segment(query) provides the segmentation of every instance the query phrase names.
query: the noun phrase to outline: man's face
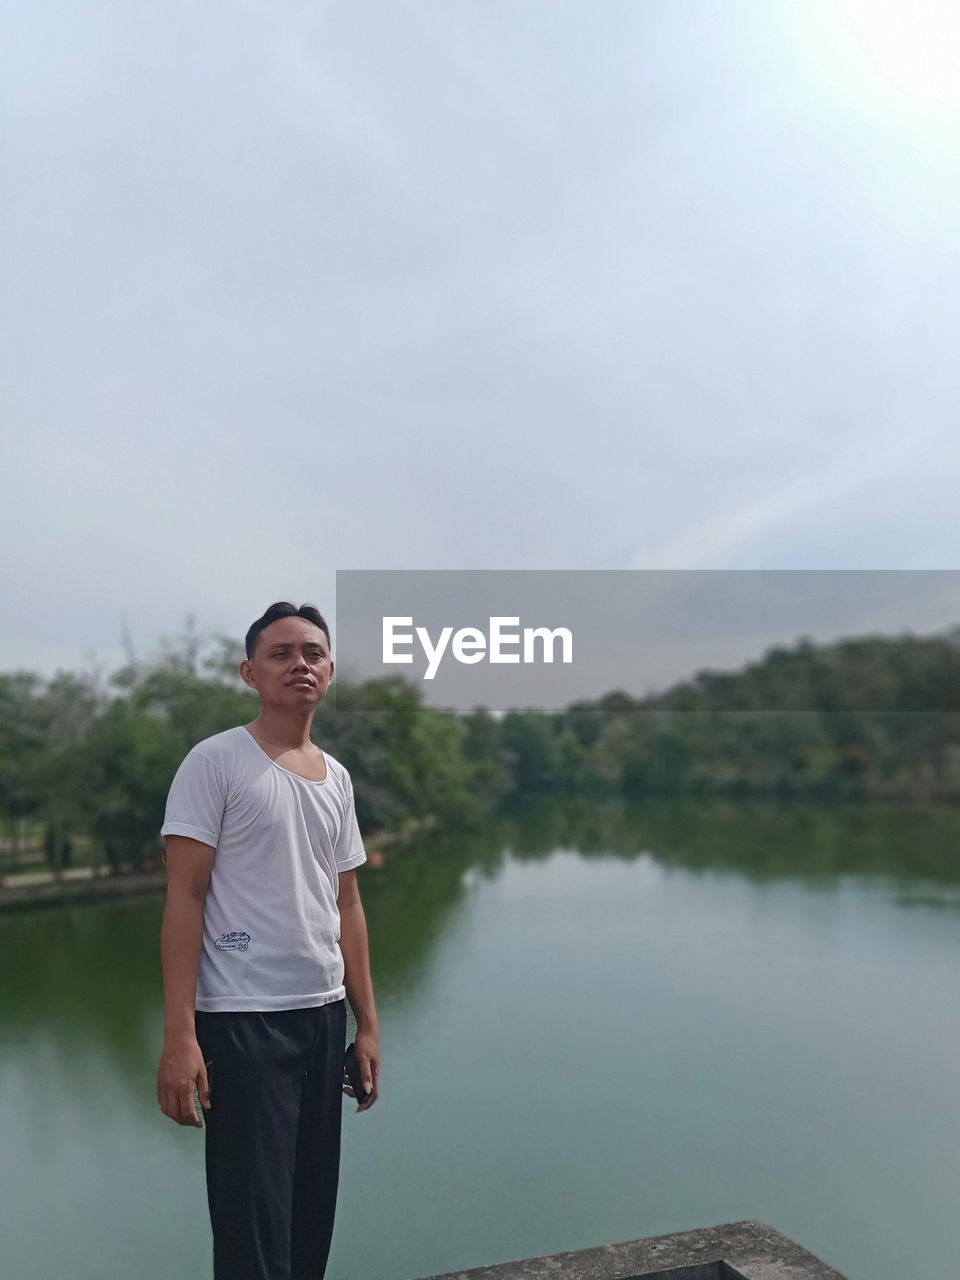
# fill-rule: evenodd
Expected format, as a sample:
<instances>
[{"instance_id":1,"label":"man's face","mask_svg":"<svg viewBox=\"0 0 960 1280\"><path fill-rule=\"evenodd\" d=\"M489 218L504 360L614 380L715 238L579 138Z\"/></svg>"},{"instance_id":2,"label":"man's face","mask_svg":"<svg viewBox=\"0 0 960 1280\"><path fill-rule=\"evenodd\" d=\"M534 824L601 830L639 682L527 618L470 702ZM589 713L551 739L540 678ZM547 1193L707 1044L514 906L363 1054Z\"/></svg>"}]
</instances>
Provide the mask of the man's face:
<instances>
[{"instance_id":1,"label":"man's face","mask_svg":"<svg viewBox=\"0 0 960 1280\"><path fill-rule=\"evenodd\" d=\"M325 632L307 619L292 616L279 619L265 628L261 633L252 659L242 661L240 670L244 681L259 692L263 703L280 707L299 707L315 705L325 696L333 674L334 666Z\"/></svg>"}]
</instances>

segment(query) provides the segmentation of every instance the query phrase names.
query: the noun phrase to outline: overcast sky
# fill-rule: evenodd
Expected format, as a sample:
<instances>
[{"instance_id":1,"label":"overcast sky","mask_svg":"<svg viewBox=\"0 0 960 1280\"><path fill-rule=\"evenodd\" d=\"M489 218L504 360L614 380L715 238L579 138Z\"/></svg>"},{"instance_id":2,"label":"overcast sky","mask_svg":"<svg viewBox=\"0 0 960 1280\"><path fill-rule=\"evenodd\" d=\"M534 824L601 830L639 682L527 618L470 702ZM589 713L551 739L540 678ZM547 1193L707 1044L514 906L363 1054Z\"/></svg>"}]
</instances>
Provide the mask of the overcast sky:
<instances>
[{"instance_id":1,"label":"overcast sky","mask_svg":"<svg viewBox=\"0 0 960 1280\"><path fill-rule=\"evenodd\" d=\"M3 182L0 348L4 438L0 670L117 665L123 627L144 654L192 612L201 628L240 634L272 599L310 600L332 613L334 569L949 568L959 565L957 355L960 344L960 100L955 69L960 23L953 3L882 0L430 0L369 2L4 0L0 92Z\"/></svg>"}]
</instances>

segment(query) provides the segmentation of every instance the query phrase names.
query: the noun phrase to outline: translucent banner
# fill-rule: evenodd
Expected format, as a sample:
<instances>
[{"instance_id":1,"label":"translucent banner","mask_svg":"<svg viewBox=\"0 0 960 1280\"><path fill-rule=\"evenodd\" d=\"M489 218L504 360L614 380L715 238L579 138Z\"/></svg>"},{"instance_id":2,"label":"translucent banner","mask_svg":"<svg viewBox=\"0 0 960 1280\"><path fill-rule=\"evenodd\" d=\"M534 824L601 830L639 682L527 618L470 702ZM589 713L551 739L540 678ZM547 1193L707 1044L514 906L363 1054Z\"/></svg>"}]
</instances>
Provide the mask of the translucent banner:
<instances>
[{"instance_id":1,"label":"translucent banner","mask_svg":"<svg viewBox=\"0 0 960 1280\"><path fill-rule=\"evenodd\" d=\"M349 571L337 571L335 654L341 675L354 680L399 676L419 687L426 703L463 710L482 705L494 711L528 707L558 709L620 690L635 698L656 698L685 684L701 709L704 692L723 690L723 708L803 710L822 706L829 681L843 681L843 705L874 711L920 712L941 709L953 662L960 706L960 571L737 571ZM898 663L910 665L915 677L906 683L890 678ZM742 689L726 677L740 677ZM674 709L685 707L678 693Z\"/></svg>"}]
</instances>

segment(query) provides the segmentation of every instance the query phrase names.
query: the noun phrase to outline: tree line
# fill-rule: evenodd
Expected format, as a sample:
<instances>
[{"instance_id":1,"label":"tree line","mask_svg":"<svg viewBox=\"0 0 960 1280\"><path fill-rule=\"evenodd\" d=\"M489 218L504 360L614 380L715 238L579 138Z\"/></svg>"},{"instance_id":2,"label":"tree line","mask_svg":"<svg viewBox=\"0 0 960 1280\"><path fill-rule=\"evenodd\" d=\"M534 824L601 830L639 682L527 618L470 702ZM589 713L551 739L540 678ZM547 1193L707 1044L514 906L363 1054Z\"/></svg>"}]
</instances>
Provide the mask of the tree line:
<instances>
[{"instance_id":1,"label":"tree line","mask_svg":"<svg viewBox=\"0 0 960 1280\"><path fill-rule=\"evenodd\" d=\"M315 739L351 769L361 828L398 831L428 819L449 827L476 825L513 797L533 794L575 796L710 793L881 797L907 800L960 798L960 639L953 633L939 637L865 637L822 646L805 639L792 648L776 646L738 673L702 672L661 694L638 698L619 691L557 711L516 710L497 717L481 707L465 715L425 706L418 688L397 677L337 686L315 715ZM147 865L158 856L166 791L183 755L199 740L258 715L258 696L239 679L240 646L220 636L204 639L190 632L149 661L130 660L110 677L62 672L48 679L26 671L0 674L0 818L14 847L22 829L41 830L46 859L55 870L71 865L79 838L113 871Z\"/></svg>"}]
</instances>

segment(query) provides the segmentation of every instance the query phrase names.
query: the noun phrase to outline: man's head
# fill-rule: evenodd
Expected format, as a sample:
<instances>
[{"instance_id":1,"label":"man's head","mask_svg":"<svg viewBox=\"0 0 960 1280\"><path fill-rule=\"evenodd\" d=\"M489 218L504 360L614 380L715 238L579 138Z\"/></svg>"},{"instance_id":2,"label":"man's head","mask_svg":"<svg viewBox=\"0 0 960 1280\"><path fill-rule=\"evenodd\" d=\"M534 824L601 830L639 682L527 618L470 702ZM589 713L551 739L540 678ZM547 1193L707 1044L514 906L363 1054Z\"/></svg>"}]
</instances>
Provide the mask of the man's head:
<instances>
[{"instance_id":1,"label":"man's head","mask_svg":"<svg viewBox=\"0 0 960 1280\"><path fill-rule=\"evenodd\" d=\"M328 688L334 671L329 628L319 611L312 605L296 606L288 602L276 602L248 628L245 640L246 659L241 663L240 672L245 682L259 692L264 703L280 706L314 705L322 699Z\"/></svg>"}]
</instances>

